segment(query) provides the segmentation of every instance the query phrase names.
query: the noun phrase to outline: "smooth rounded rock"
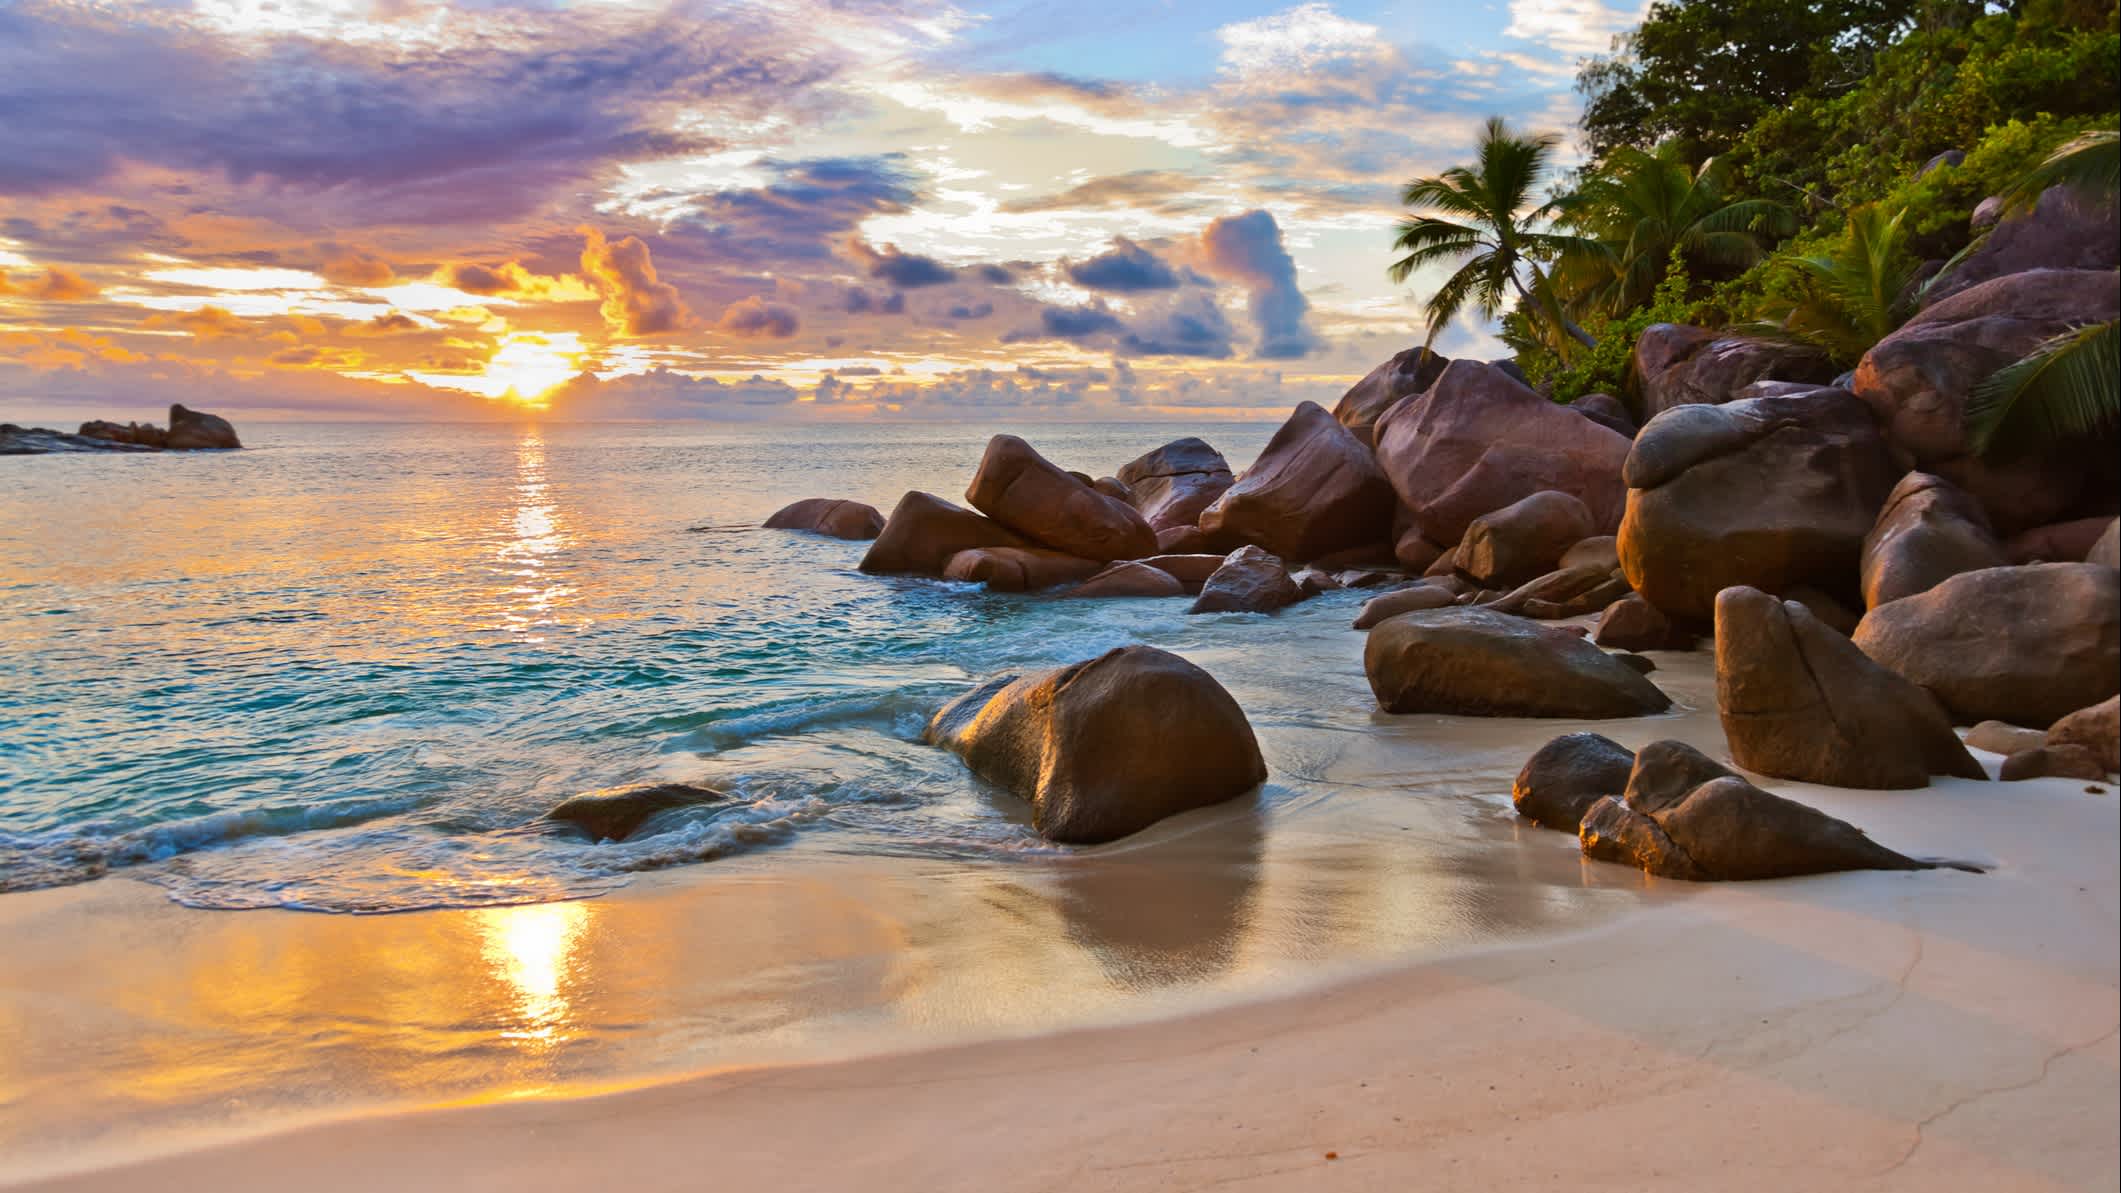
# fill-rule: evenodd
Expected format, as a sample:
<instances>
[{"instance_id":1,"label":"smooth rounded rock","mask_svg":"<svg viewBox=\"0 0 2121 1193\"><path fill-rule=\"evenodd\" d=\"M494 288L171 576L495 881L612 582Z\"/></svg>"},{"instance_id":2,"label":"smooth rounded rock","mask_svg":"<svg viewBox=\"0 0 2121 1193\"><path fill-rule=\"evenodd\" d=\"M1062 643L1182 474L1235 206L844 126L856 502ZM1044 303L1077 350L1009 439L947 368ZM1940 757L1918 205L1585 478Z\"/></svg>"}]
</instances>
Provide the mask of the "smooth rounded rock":
<instances>
[{"instance_id":1,"label":"smooth rounded rock","mask_svg":"<svg viewBox=\"0 0 2121 1193\"><path fill-rule=\"evenodd\" d=\"M799 530L846 540L862 541L876 539L884 528L885 518L871 506L850 500L813 498L796 502L777 511L763 523L765 528Z\"/></svg>"},{"instance_id":2,"label":"smooth rounded rock","mask_svg":"<svg viewBox=\"0 0 2121 1193\"><path fill-rule=\"evenodd\" d=\"M1521 618L1478 608L1453 607L1402 614L1386 619L1371 630L1364 652L1365 670L1380 707L1388 712L1602 719L1648 715L1668 708L1671 700L1650 681L1575 634Z\"/></svg>"},{"instance_id":3,"label":"smooth rounded rock","mask_svg":"<svg viewBox=\"0 0 2121 1193\"><path fill-rule=\"evenodd\" d=\"M1574 733L1551 739L1528 759L1513 782L1512 797L1517 813L1548 828L1575 833L1586 812L1600 798L1622 794L1635 763L1634 753L1608 738L1594 733Z\"/></svg>"}]
</instances>

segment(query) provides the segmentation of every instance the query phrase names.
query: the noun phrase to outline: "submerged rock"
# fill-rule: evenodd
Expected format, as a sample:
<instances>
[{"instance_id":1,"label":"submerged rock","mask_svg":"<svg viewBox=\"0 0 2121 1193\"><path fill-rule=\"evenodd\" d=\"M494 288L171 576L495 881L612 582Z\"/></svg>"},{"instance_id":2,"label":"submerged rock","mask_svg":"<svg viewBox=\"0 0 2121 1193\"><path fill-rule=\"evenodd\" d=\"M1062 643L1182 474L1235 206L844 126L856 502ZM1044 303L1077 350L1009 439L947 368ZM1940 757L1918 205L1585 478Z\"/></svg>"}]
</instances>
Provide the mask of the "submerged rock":
<instances>
[{"instance_id":1,"label":"submerged rock","mask_svg":"<svg viewBox=\"0 0 2121 1193\"><path fill-rule=\"evenodd\" d=\"M1186 588L1179 580L1168 572L1141 562L1118 562L1110 565L1063 595L1072 598L1152 598L1185 596Z\"/></svg>"},{"instance_id":2,"label":"submerged rock","mask_svg":"<svg viewBox=\"0 0 2121 1193\"><path fill-rule=\"evenodd\" d=\"M1306 595L1290 574L1282 560L1257 546L1246 546L1230 553L1203 586L1189 613L1232 612L1270 613L1303 600Z\"/></svg>"},{"instance_id":3,"label":"submerged rock","mask_svg":"<svg viewBox=\"0 0 2121 1193\"><path fill-rule=\"evenodd\" d=\"M1097 561L1080 558L1061 552L1037 548L993 547L963 551L951 558L944 571L944 579L982 583L991 590L1003 592L1031 592L1083 580L1099 572L1103 566Z\"/></svg>"},{"instance_id":4,"label":"submerged rock","mask_svg":"<svg viewBox=\"0 0 2121 1193\"><path fill-rule=\"evenodd\" d=\"M1147 646L1129 646L1055 671L992 680L948 705L928 724L925 739L961 755L973 772L1030 802L1035 827L1047 840L1091 845L1128 836L1170 815L1234 798L1261 785L1267 771L1251 727L1237 703L1207 672L1177 656Z\"/></svg>"},{"instance_id":5,"label":"submerged rock","mask_svg":"<svg viewBox=\"0 0 2121 1193\"><path fill-rule=\"evenodd\" d=\"M1546 827L1575 833L1588 809L1601 798L1623 794L1635 764L1635 753L1601 735L1587 732L1564 735L1550 740L1529 758L1516 777L1512 789L1513 804L1519 814Z\"/></svg>"},{"instance_id":6,"label":"submerged rock","mask_svg":"<svg viewBox=\"0 0 2121 1193\"><path fill-rule=\"evenodd\" d=\"M1025 441L1009 434L992 436L966 495L971 505L998 523L1046 548L1102 563L1157 554L1156 533L1132 506L1096 491L1091 485L1051 464Z\"/></svg>"},{"instance_id":7,"label":"submerged rock","mask_svg":"<svg viewBox=\"0 0 2121 1193\"><path fill-rule=\"evenodd\" d=\"M1781 601L1754 588L1732 587L1717 597L1715 612L1717 697L1720 718L1736 762L1754 772L1828 785L1872 789L1926 787L1932 773L1985 779L1985 772L1966 751L1939 703L1927 692L1872 661L1848 639L1822 623L1801 603Z\"/></svg>"},{"instance_id":8,"label":"submerged rock","mask_svg":"<svg viewBox=\"0 0 2121 1193\"><path fill-rule=\"evenodd\" d=\"M1382 622L1371 631L1364 650L1365 669L1378 703L1386 712L1597 719L1640 716L1665 710L1671 702L1653 683L1573 633L1486 609L1457 607L1400 614Z\"/></svg>"},{"instance_id":9,"label":"submerged rock","mask_svg":"<svg viewBox=\"0 0 2121 1193\"><path fill-rule=\"evenodd\" d=\"M871 506L850 500L814 498L799 501L782 508L764 522L764 528L806 531L845 540L874 540L886 525L883 516Z\"/></svg>"},{"instance_id":10,"label":"submerged rock","mask_svg":"<svg viewBox=\"0 0 2121 1193\"><path fill-rule=\"evenodd\" d=\"M727 796L715 789L682 783L654 783L598 790L570 797L547 813L546 819L574 824L598 840L624 841L653 815L677 808L721 801Z\"/></svg>"},{"instance_id":11,"label":"submerged rock","mask_svg":"<svg viewBox=\"0 0 2121 1193\"><path fill-rule=\"evenodd\" d=\"M911 573L941 577L953 557L963 551L994 547L1031 547L1027 540L990 519L923 492L915 491L904 494L858 567L865 573Z\"/></svg>"}]
</instances>

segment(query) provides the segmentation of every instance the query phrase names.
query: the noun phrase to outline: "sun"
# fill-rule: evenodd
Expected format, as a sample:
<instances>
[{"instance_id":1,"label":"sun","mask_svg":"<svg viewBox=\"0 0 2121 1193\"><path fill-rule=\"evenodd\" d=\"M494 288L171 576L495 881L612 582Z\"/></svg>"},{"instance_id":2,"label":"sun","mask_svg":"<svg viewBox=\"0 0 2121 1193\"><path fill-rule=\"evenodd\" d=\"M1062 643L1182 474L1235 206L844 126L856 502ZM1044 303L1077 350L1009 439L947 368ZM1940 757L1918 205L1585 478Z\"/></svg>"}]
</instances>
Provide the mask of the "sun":
<instances>
[{"instance_id":1,"label":"sun","mask_svg":"<svg viewBox=\"0 0 2121 1193\"><path fill-rule=\"evenodd\" d=\"M486 363L483 374L465 379L487 397L512 401L528 406L541 406L546 395L578 373L582 349L578 333L511 333Z\"/></svg>"}]
</instances>

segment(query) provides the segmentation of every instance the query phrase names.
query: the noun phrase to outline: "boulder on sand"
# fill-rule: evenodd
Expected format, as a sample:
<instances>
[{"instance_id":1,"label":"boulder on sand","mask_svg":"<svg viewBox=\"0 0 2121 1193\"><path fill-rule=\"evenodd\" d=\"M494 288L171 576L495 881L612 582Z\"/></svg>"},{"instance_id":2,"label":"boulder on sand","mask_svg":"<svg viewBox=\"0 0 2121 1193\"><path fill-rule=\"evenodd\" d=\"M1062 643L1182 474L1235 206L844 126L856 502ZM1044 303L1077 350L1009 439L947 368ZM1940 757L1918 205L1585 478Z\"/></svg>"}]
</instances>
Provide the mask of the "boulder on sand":
<instances>
[{"instance_id":1,"label":"boulder on sand","mask_svg":"<svg viewBox=\"0 0 2121 1193\"><path fill-rule=\"evenodd\" d=\"M1564 735L1550 740L1528 759L1513 782L1512 799L1518 813L1548 828L1574 833L1591 805L1603 797L1623 794L1635 763L1634 752L1601 735L1587 732Z\"/></svg>"},{"instance_id":2,"label":"boulder on sand","mask_svg":"<svg viewBox=\"0 0 2121 1193\"><path fill-rule=\"evenodd\" d=\"M1111 564L1065 594L1072 598L1149 598L1186 596L1186 587L1168 572L1142 563L1122 561Z\"/></svg>"},{"instance_id":3,"label":"boulder on sand","mask_svg":"<svg viewBox=\"0 0 2121 1193\"><path fill-rule=\"evenodd\" d=\"M1371 630L1364 652L1365 671L1380 707L1388 712L1599 719L1648 715L1669 708L1670 700L1648 679L1573 633L1487 609L1454 607L1400 614L1384 621Z\"/></svg>"},{"instance_id":4,"label":"boulder on sand","mask_svg":"<svg viewBox=\"0 0 2121 1193\"><path fill-rule=\"evenodd\" d=\"M2110 768L2103 766L2095 753L2086 747L2074 745L2043 745L2014 754L2005 759L1999 770L1999 780L2018 781L2049 777L2055 777L2094 781L2104 780Z\"/></svg>"},{"instance_id":5,"label":"boulder on sand","mask_svg":"<svg viewBox=\"0 0 2121 1193\"><path fill-rule=\"evenodd\" d=\"M1594 528L1591 512L1581 501L1565 493L1550 490L1535 493L1505 507L1472 520L1458 548L1458 568L1480 584L1498 587L1515 586L1554 570L1563 554L1573 545L1593 536Z\"/></svg>"},{"instance_id":6,"label":"boulder on sand","mask_svg":"<svg viewBox=\"0 0 2121 1193\"><path fill-rule=\"evenodd\" d=\"M1965 735L1964 742L1969 748L1985 750L2005 757L2047 744L2047 734L2041 730L2012 725L2007 722L1988 720L1974 725Z\"/></svg>"},{"instance_id":7,"label":"boulder on sand","mask_svg":"<svg viewBox=\"0 0 2121 1193\"><path fill-rule=\"evenodd\" d=\"M2118 498L2115 432L2060 440L2035 453L1973 455L1965 431L1966 402L1980 382L2061 332L2121 317L2121 291L2111 270L2034 270L1994 278L1933 304L1870 349L1856 368L1851 388L1875 413L1902 464L1947 477L1978 500L1998 533L2005 536L2072 517L2112 511Z\"/></svg>"},{"instance_id":8,"label":"boulder on sand","mask_svg":"<svg viewBox=\"0 0 2121 1193\"><path fill-rule=\"evenodd\" d=\"M1131 505L1105 495L1044 459L1025 441L1009 434L991 438L966 495L971 504L996 522L1048 548L1101 563L1157 554L1156 534Z\"/></svg>"},{"instance_id":9,"label":"boulder on sand","mask_svg":"<svg viewBox=\"0 0 2121 1193\"><path fill-rule=\"evenodd\" d=\"M1678 740L1664 739L1647 745L1635 755L1631 772L1625 781L1622 797L1630 809L1646 815L1652 815L1676 806L1701 785L1718 778L1732 776L1736 773L1692 746Z\"/></svg>"},{"instance_id":10,"label":"boulder on sand","mask_svg":"<svg viewBox=\"0 0 2121 1193\"><path fill-rule=\"evenodd\" d=\"M1389 591L1369 599L1361 608L1353 623L1353 629L1367 630L1389 618L1404 613L1455 605L1459 594L1444 586L1426 583L1419 583Z\"/></svg>"},{"instance_id":11,"label":"boulder on sand","mask_svg":"<svg viewBox=\"0 0 2121 1193\"><path fill-rule=\"evenodd\" d=\"M1564 569L1587 566L1596 566L1608 572L1620 571L1617 537L1612 535L1596 535L1579 540L1563 552L1555 566Z\"/></svg>"},{"instance_id":12,"label":"boulder on sand","mask_svg":"<svg viewBox=\"0 0 2121 1193\"><path fill-rule=\"evenodd\" d=\"M1851 597L1863 546L1897 474L1867 407L1843 390L1819 388L1716 405L1683 405L1651 419L1634 442L1626 463L1626 514L1617 536L1620 561L1633 588L1667 615L1699 622L1711 618L1717 593L1730 586L1748 586L1780 594L1805 583Z\"/></svg>"},{"instance_id":13,"label":"boulder on sand","mask_svg":"<svg viewBox=\"0 0 2121 1193\"><path fill-rule=\"evenodd\" d=\"M1203 586L1189 613L1240 612L1270 613L1303 600L1307 595L1296 583L1281 559L1256 546L1246 546L1230 553Z\"/></svg>"},{"instance_id":14,"label":"boulder on sand","mask_svg":"<svg viewBox=\"0 0 2121 1193\"><path fill-rule=\"evenodd\" d=\"M845 540L873 540L882 532L885 522L881 514L871 506L850 500L814 498L799 501L782 508L764 522L764 528L806 531Z\"/></svg>"},{"instance_id":15,"label":"boulder on sand","mask_svg":"<svg viewBox=\"0 0 2121 1193\"><path fill-rule=\"evenodd\" d=\"M1992 719L2023 725L2048 725L2072 712L2101 701L2121 690L2121 578L2114 570L2090 563L2054 563L1984 569L1955 575L1928 591L1877 607L1865 616L1854 636L1855 644L1875 661L1932 692L1955 717L1966 723Z\"/></svg>"},{"instance_id":16,"label":"boulder on sand","mask_svg":"<svg viewBox=\"0 0 2121 1193\"><path fill-rule=\"evenodd\" d=\"M1083 580L1103 570L1100 562L1040 548L993 547L967 550L952 557L944 569L944 578L957 581L982 583L991 590L1003 592L1031 592Z\"/></svg>"},{"instance_id":17,"label":"boulder on sand","mask_svg":"<svg viewBox=\"0 0 2121 1193\"><path fill-rule=\"evenodd\" d=\"M1910 472L1895 485L1862 545L1860 580L1867 609L1927 590L1956 574L2005 565L2004 553L1978 503L1947 480L1927 473Z\"/></svg>"},{"instance_id":18,"label":"boulder on sand","mask_svg":"<svg viewBox=\"0 0 2121 1193\"><path fill-rule=\"evenodd\" d=\"M676 808L720 801L726 798L725 794L714 789L681 783L653 783L599 790L570 797L546 813L546 819L573 824L597 840L623 841L653 815Z\"/></svg>"},{"instance_id":19,"label":"boulder on sand","mask_svg":"<svg viewBox=\"0 0 2121 1193\"><path fill-rule=\"evenodd\" d=\"M1601 614L1593 639L1598 646L1609 649L1631 651L1666 650L1692 650L1696 638L1692 632L1677 626L1661 611L1637 594L1629 594L1608 605Z\"/></svg>"},{"instance_id":20,"label":"boulder on sand","mask_svg":"<svg viewBox=\"0 0 2121 1193\"><path fill-rule=\"evenodd\" d=\"M1652 874L1692 881L1760 880L1851 870L1918 870L1935 868L1936 864L1909 858L1875 843L1856 827L1810 807L1769 793L1736 776L1724 776L1703 782L1675 804L1647 815L1618 800L1601 800L1585 815L1579 835L1586 855L1637 866Z\"/></svg>"},{"instance_id":21,"label":"boulder on sand","mask_svg":"<svg viewBox=\"0 0 2121 1193\"><path fill-rule=\"evenodd\" d=\"M1555 490L1577 497L1592 513L1595 533L1611 533L1619 522L1626 495L1620 474L1630 446L1628 438L1545 398L1490 365L1462 360L1453 362L1428 390L1392 406L1377 424L1377 461L1424 537L1436 544L1458 544L1473 520L1543 490Z\"/></svg>"},{"instance_id":22,"label":"boulder on sand","mask_svg":"<svg viewBox=\"0 0 2121 1193\"><path fill-rule=\"evenodd\" d=\"M2075 745L2091 750L2107 773L2121 771L2121 696L2115 696L2067 715L2054 723L2046 733L2045 744L2052 746Z\"/></svg>"},{"instance_id":23,"label":"boulder on sand","mask_svg":"<svg viewBox=\"0 0 2121 1193\"><path fill-rule=\"evenodd\" d=\"M1116 476L1129 490L1132 505L1156 533L1197 525L1201 513L1235 482L1225 457L1200 438L1188 437L1169 442L1125 464Z\"/></svg>"},{"instance_id":24,"label":"boulder on sand","mask_svg":"<svg viewBox=\"0 0 2121 1193\"><path fill-rule=\"evenodd\" d=\"M1367 448L1375 443L1374 425L1386 410L1404 398L1426 390L1451 361L1425 347L1416 347L1399 353L1364 377L1342 396L1332 415Z\"/></svg>"},{"instance_id":25,"label":"boulder on sand","mask_svg":"<svg viewBox=\"0 0 2121 1193\"><path fill-rule=\"evenodd\" d=\"M985 517L924 492L914 491L904 494L858 567L864 573L911 573L941 577L953 557L963 551L991 547L1030 547L1029 541Z\"/></svg>"},{"instance_id":26,"label":"boulder on sand","mask_svg":"<svg viewBox=\"0 0 2121 1193\"><path fill-rule=\"evenodd\" d=\"M1929 693L1871 661L1856 645L1815 618L1807 608L1751 588L1733 587L1720 594L1715 604L1715 655L1719 715L1735 761L1755 773L1865 790L1926 787L1932 773L1979 779L1986 774L1963 746L1944 711Z\"/></svg>"},{"instance_id":27,"label":"boulder on sand","mask_svg":"<svg viewBox=\"0 0 2121 1193\"><path fill-rule=\"evenodd\" d=\"M1070 666L1033 675L993 679L942 709L927 727L924 739L960 754L973 772L1030 802L1035 828L1050 841L1090 845L1128 836L1168 816L1242 795L1266 780L1266 768L1253 731L1235 700L1204 670L1175 655L1146 646L1128 646Z\"/></svg>"},{"instance_id":28,"label":"boulder on sand","mask_svg":"<svg viewBox=\"0 0 2121 1193\"><path fill-rule=\"evenodd\" d=\"M1389 542L1394 503L1392 490L1366 447L1321 407L1309 401L1300 404L1241 478L1202 512L1199 525L1207 535L1231 534L1286 559L1304 562L1349 548Z\"/></svg>"}]
</instances>

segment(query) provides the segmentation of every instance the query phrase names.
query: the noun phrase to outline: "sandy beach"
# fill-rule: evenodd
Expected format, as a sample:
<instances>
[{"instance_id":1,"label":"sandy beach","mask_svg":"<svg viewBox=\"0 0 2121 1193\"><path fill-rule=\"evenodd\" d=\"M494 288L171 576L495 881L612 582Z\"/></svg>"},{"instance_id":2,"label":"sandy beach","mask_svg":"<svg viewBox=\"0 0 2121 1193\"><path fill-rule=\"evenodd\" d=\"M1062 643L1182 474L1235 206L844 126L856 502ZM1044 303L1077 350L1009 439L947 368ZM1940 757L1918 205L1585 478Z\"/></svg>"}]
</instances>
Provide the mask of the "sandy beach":
<instances>
[{"instance_id":1,"label":"sandy beach","mask_svg":"<svg viewBox=\"0 0 2121 1193\"><path fill-rule=\"evenodd\" d=\"M1313 990L1168 1018L839 1061L737 1067L633 1088L525 1096L522 1091L329 1121L128 1162L116 1147L11 1187L27 1190L258 1190L700 1188L809 1190L1308 1189L2108 1189L2121 1173L2117 1137L2117 803L2109 787L2055 779L2006 785L1943 779L1924 792L1860 793L1778 782L1773 789L1852 820L1907 852L1977 861L1991 872L1859 873L1743 885L1686 887L1583 861L1587 881L1648 886L1654 897L1589 929L1456 950ZM1714 719L1695 714L1623 726L1627 740L1712 734ZM1519 849L1551 861L1572 843L1535 830ZM1539 723L1507 723L1527 751L1548 733Z\"/></svg>"}]
</instances>

